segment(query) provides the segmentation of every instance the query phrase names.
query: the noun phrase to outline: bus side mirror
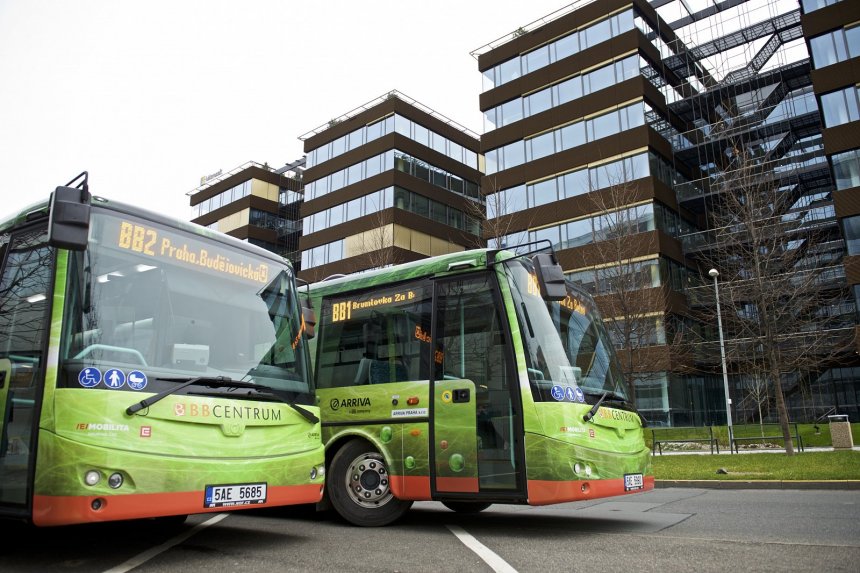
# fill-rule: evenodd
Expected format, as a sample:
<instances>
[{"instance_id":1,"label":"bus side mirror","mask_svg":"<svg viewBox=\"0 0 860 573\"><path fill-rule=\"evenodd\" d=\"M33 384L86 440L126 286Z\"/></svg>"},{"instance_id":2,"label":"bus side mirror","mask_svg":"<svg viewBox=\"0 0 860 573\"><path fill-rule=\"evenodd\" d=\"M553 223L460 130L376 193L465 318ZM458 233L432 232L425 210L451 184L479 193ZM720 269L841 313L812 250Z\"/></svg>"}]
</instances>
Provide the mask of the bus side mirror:
<instances>
[{"instance_id":1,"label":"bus side mirror","mask_svg":"<svg viewBox=\"0 0 860 573\"><path fill-rule=\"evenodd\" d=\"M88 242L91 206L89 193L85 190L61 186L56 188L50 199L49 208L49 220L48 241L50 246L76 251L82 251L86 249Z\"/></svg>"},{"instance_id":2,"label":"bus side mirror","mask_svg":"<svg viewBox=\"0 0 860 573\"><path fill-rule=\"evenodd\" d=\"M308 339L311 339L315 337L315 332L316 318L314 310L310 305L310 302L303 298L301 306L302 308L302 319L304 326L305 333Z\"/></svg>"},{"instance_id":3,"label":"bus side mirror","mask_svg":"<svg viewBox=\"0 0 860 573\"><path fill-rule=\"evenodd\" d=\"M534 266L541 296L544 300L551 301L559 301L567 298L567 289L563 272L554 255L546 253L538 253L532 257L532 262Z\"/></svg>"}]
</instances>

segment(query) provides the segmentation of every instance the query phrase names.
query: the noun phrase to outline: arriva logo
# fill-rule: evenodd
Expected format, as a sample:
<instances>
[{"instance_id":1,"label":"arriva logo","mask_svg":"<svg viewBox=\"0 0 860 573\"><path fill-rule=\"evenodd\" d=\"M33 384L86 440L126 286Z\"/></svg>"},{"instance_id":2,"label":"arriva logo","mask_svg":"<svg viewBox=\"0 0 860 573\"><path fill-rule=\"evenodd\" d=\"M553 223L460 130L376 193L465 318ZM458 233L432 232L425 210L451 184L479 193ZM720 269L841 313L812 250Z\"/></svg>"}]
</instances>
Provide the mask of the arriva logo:
<instances>
[{"instance_id":1,"label":"arriva logo","mask_svg":"<svg viewBox=\"0 0 860 573\"><path fill-rule=\"evenodd\" d=\"M353 398L343 399L333 398L330 402L330 408L335 411L344 407L371 407L371 400L367 397L362 398Z\"/></svg>"}]
</instances>

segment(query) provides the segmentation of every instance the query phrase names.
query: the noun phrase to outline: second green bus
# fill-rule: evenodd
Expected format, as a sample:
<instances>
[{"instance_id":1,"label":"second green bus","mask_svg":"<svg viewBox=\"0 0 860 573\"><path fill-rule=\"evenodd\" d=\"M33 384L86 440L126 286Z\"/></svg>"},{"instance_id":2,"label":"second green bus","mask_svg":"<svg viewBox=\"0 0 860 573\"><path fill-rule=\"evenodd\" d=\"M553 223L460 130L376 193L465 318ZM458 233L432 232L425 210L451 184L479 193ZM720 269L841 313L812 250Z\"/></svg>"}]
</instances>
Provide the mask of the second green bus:
<instances>
[{"instance_id":1,"label":"second green bus","mask_svg":"<svg viewBox=\"0 0 860 573\"><path fill-rule=\"evenodd\" d=\"M642 492L655 486L642 430L643 419L629 402L617 359L592 299L565 279L552 254L473 250L316 283L308 289L319 320L311 348L326 451L328 500L347 521L362 526L382 526L399 518L415 500L437 500L456 511L479 511L494 503L541 505Z\"/></svg>"}]
</instances>

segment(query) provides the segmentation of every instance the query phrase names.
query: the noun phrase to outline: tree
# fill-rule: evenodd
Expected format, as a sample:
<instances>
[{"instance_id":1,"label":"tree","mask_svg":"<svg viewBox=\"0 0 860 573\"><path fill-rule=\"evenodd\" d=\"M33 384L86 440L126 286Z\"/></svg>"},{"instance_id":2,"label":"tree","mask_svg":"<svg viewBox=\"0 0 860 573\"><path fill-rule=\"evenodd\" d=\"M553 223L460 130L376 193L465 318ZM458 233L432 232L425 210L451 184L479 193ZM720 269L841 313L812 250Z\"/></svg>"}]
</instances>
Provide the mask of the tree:
<instances>
[{"instance_id":1,"label":"tree","mask_svg":"<svg viewBox=\"0 0 860 573\"><path fill-rule=\"evenodd\" d=\"M499 189L496 177L486 179L489 188L484 190L484 202L467 201L466 215L479 221L481 230L480 236L476 237L475 247L479 248L486 247L493 249L502 248L503 244L510 248L528 242L528 230L534 219L533 211L527 218L523 219L522 213L527 211L525 196L518 198ZM517 239L510 239L510 236L516 236L515 229L524 229ZM514 213L519 215L515 220ZM504 241L505 236L510 240Z\"/></svg>"},{"instance_id":2,"label":"tree","mask_svg":"<svg viewBox=\"0 0 860 573\"><path fill-rule=\"evenodd\" d=\"M818 205L800 201L796 186L780 184L766 154L758 157L751 148L736 143L727 151L727 166L712 183L711 190L716 192L710 215L713 246L707 256L708 262L720 272L720 301L728 351L734 370L740 375L765 380L772 393L788 455L794 453L785 396L789 379L797 385L798 374L816 372L833 365L852 343L853 323L844 325L834 324L832 319L848 296L844 279L840 280L840 266L832 264L832 259L820 252L820 246L832 239L833 228L820 224Z\"/></svg>"},{"instance_id":3,"label":"tree","mask_svg":"<svg viewBox=\"0 0 860 573\"><path fill-rule=\"evenodd\" d=\"M643 204L640 189L620 176L610 177L613 182L608 188L589 193L586 197L596 215L594 243L591 247L591 258L599 262L594 269L594 292L604 318L604 323L616 346L624 375L629 384L631 402L636 400L636 382L645 383L653 379L657 373L666 371L669 365L668 352L658 352L659 346L666 350L669 345L679 349L684 328L669 329L670 289L666 283L668 278L660 276L661 268L659 259L641 260L631 256L636 241L641 241L642 233L653 229L654 215L653 204ZM658 252L657 244L649 252Z\"/></svg>"}]
</instances>

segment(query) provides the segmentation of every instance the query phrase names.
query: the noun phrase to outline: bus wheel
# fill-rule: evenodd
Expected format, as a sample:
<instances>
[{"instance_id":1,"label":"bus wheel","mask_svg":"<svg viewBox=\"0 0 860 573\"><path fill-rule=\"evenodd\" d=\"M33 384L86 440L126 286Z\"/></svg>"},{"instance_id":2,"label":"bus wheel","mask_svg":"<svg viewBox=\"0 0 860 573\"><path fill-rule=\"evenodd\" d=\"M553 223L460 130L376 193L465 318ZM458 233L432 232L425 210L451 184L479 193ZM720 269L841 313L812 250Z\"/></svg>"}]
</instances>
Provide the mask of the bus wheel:
<instances>
[{"instance_id":1,"label":"bus wheel","mask_svg":"<svg viewBox=\"0 0 860 573\"><path fill-rule=\"evenodd\" d=\"M352 440L344 445L334 456L327 476L326 485L329 498L337 512L347 521L357 526L381 526L389 524L402 516L411 506L413 502L398 500L392 493L390 487L390 477L383 457L363 440Z\"/></svg>"},{"instance_id":2,"label":"bus wheel","mask_svg":"<svg viewBox=\"0 0 860 573\"><path fill-rule=\"evenodd\" d=\"M441 502L447 508L458 513L477 513L486 509L492 505L491 503L456 501Z\"/></svg>"}]
</instances>

